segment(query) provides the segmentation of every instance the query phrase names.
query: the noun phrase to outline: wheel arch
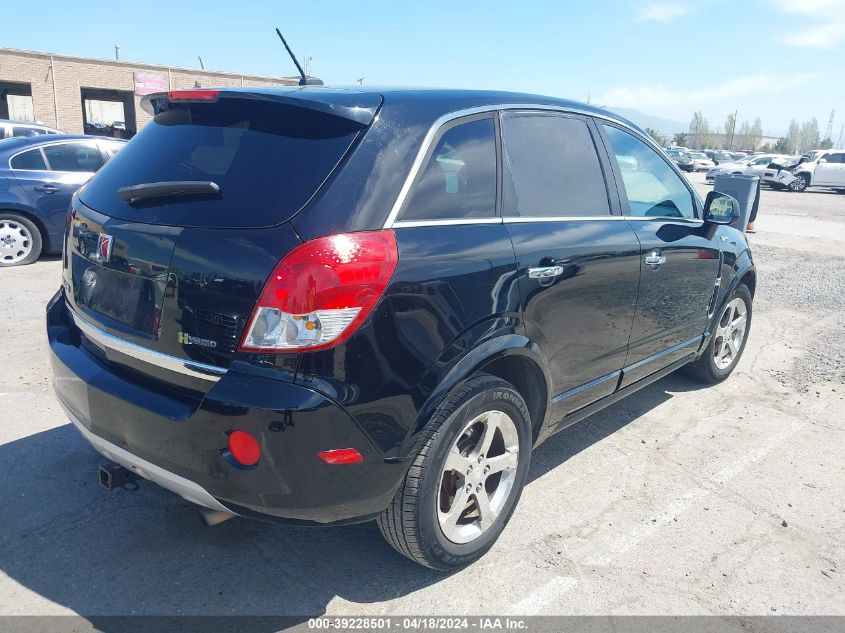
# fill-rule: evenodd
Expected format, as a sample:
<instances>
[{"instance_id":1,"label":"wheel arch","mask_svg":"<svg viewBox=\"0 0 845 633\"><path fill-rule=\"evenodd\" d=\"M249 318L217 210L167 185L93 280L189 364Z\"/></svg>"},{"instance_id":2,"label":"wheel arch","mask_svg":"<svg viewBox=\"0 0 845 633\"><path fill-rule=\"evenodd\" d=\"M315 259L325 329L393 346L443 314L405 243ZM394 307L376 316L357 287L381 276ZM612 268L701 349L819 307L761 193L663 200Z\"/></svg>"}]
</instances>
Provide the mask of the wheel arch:
<instances>
[{"instance_id":1,"label":"wheel arch","mask_svg":"<svg viewBox=\"0 0 845 633\"><path fill-rule=\"evenodd\" d=\"M420 433L450 391L478 373L488 373L513 384L525 400L531 416L532 429L534 440L546 422L549 410L549 394L551 390L551 380L547 362L537 345L521 334L509 333L485 340L471 349L453 364L438 382L418 411L417 417L400 451L401 456L411 455L416 449Z\"/></svg>"},{"instance_id":2,"label":"wheel arch","mask_svg":"<svg viewBox=\"0 0 845 633\"><path fill-rule=\"evenodd\" d=\"M53 251L49 235L43 222L39 217L28 209L9 205L2 205L0 208L0 214L5 213L12 213L23 216L35 225L40 234L42 245L42 253L52 253Z\"/></svg>"}]
</instances>

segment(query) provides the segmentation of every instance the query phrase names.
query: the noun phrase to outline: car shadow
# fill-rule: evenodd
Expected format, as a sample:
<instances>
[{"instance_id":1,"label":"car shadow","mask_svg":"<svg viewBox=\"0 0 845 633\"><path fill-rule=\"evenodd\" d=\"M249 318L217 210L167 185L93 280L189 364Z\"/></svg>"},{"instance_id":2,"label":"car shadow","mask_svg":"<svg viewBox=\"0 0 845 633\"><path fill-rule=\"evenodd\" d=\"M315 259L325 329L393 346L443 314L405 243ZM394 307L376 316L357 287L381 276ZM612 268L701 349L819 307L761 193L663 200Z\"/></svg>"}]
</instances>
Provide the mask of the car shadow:
<instances>
[{"instance_id":1,"label":"car shadow","mask_svg":"<svg viewBox=\"0 0 845 633\"><path fill-rule=\"evenodd\" d=\"M82 615L104 631L132 630L133 626L107 616L144 615L236 615L269 616L250 623L250 631L278 630L293 623L285 616L297 616L297 622L325 612L330 602L377 603L408 595L443 579L445 575L418 566L397 554L382 540L374 523L331 528L299 527L236 519L211 528L205 527L195 506L146 481L136 491L117 490L107 494L97 483L97 466L102 460L69 423L0 446L0 469L4 482L0 490L0 570L14 582L60 606ZM671 398L669 391L685 391L695 384L681 377L670 376L551 438L536 451L531 470L531 482ZM29 603L16 607L21 612L44 607Z\"/></svg>"}]
</instances>

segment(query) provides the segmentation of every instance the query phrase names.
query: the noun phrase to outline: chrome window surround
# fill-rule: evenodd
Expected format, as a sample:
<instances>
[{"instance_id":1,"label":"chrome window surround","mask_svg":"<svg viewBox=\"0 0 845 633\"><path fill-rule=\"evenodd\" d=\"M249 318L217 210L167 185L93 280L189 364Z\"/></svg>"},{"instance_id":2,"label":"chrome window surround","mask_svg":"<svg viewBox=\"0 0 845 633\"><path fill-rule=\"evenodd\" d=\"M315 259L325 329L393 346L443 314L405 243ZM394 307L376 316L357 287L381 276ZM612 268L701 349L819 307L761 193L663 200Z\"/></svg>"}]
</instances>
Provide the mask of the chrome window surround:
<instances>
[{"instance_id":1,"label":"chrome window surround","mask_svg":"<svg viewBox=\"0 0 845 633\"><path fill-rule=\"evenodd\" d=\"M107 349L115 351L158 367L195 378L213 382L219 381L221 377L227 373L227 369L217 366L202 363L161 353L125 340L109 333L93 325L76 313L67 303L67 309L75 324L87 338Z\"/></svg>"},{"instance_id":2,"label":"chrome window surround","mask_svg":"<svg viewBox=\"0 0 845 633\"><path fill-rule=\"evenodd\" d=\"M646 137L637 129L613 117L575 107L558 106L542 104L521 103L523 104L498 104L476 107L453 111L438 118L427 131L409 172L382 228L403 228L427 226L437 226L523 222L620 220L637 221L672 220L702 225L703 220L699 218L669 218L660 216L648 217L626 215L622 216L593 216L575 217L571 216L547 217L516 216L512 217L423 220L403 221L397 219L416 180L434 140L443 126L456 119L474 115L509 110L558 112L586 116L610 122L629 131L664 158L667 163L683 180L684 176L658 145ZM687 187L696 200L701 201L696 191Z\"/></svg>"}]
</instances>

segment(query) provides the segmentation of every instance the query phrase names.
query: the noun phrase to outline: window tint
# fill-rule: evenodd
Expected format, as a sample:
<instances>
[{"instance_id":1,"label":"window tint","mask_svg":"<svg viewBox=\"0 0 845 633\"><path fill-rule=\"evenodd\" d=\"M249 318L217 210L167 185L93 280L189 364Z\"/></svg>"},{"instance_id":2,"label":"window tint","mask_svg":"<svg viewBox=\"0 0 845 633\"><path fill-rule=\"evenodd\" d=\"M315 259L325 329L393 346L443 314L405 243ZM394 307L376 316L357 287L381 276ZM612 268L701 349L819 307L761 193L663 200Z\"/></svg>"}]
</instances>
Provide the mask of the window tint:
<instances>
[{"instance_id":1,"label":"window tint","mask_svg":"<svg viewBox=\"0 0 845 633\"><path fill-rule=\"evenodd\" d=\"M610 211L602 169L587 124L584 120L559 115L531 113L506 113L502 119L502 135L504 168L503 215L528 217L591 216L609 215Z\"/></svg>"},{"instance_id":2,"label":"window tint","mask_svg":"<svg viewBox=\"0 0 845 633\"><path fill-rule=\"evenodd\" d=\"M309 200L331 173L363 128L361 124L331 114L270 101L222 97L218 102L169 104L108 162L81 194L86 205L124 219L174 225L242 227L270 226L288 219ZM210 199L172 198L163 203L136 208L118 198L115 192L123 187L145 183L192 180L216 182L224 195Z\"/></svg>"},{"instance_id":3,"label":"window tint","mask_svg":"<svg viewBox=\"0 0 845 633\"><path fill-rule=\"evenodd\" d=\"M42 130L37 128L26 127L12 126L12 137L28 137L40 135L46 133Z\"/></svg>"},{"instance_id":4,"label":"window tint","mask_svg":"<svg viewBox=\"0 0 845 633\"><path fill-rule=\"evenodd\" d=\"M634 136L615 127L603 125L619 165L632 216L695 217L692 194L682 180L660 155L645 143ZM637 165L631 167L632 157Z\"/></svg>"},{"instance_id":5,"label":"window tint","mask_svg":"<svg viewBox=\"0 0 845 633\"><path fill-rule=\"evenodd\" d=\"M492 118L485 118L457 125L445 132L437 143L413 189L411 196L400 220L487 218L495 216L496 189L496 168L495 125Z\"/></svg>"},{"instance_id":6,"label":"window tint","mask_svg":"<svg viewBox=\"0 0 845 633\"><path fill-rule=\"evenodd\" d=\"M42 156L40 149L36 148L17 155L11 159L10 163L11 169L34 170L46 170L47 168Z\"/></svg>"},{"instance_id":7,"label":"window tint","mask_svg":"<svg viewBox=\"0 0 845 633\"><path fill-rule=\"evenodd\" d=\"M103 162L100 152L96 146L80 143L65 143L57 145L47 146L43 148L45 154L51 170L56 171L85 172L95 172L102 166Z\"/></svg>"},{"instance_id":8,"label":"window tint","mask_svg":"<svg viewBox=\"0 0 845 633\"><path fill-rule=\"evenodd\" d=\"M829 163L845 163L845 154L841 153L833 153L826 156L825 157Z\"/></svg>"},{"instance_id":9,"label":"window tint","mask_svg":"<svg viewBox=\"0 0 845 633\"><path fill-rule=\"evenodd\" d=\"M125 143L111 142L107 142L104 144L104 148L109 159L111 158L119 151L124 147Z\"/></svg>"}]
</instances>

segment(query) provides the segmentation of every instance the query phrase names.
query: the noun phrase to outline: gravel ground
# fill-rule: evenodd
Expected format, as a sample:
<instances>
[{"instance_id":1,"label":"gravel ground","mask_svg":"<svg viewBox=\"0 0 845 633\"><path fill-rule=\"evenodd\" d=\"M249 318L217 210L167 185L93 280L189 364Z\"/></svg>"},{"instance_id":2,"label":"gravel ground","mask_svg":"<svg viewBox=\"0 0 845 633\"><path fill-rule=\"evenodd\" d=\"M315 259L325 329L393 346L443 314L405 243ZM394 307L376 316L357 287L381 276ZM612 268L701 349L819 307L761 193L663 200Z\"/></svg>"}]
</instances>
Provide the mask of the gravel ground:
<instances>
[{"instance_id":1,"label":"gravel ground","mask_svg":"<svg viewBox=\"0 0 845 633\"><path fill-rule=\"evenodd\" d=\"M845 274L845 196L820 192L797 194L765 191L753 243L759 276L752 331L745 354L731 380L708 389L675 374L552 438L533 457L530 481L509 527L487 557L467 569L446 576L422 569L394 554L370 524L340 528L293 528L240 520L205 529L190 504L148 483L135 492L103 492L96 483L97 455L65 421L50 389L43 326L43 306L58 286L59 262L54 259L23 268L0 270L5 299L0 306L0 329L4 342L0 392L0 477L0 614L426 614L845 614L845 400L843 303ZM709 190L699 173L691 177L703 191Z\"/></svg>"}]
</instances>

